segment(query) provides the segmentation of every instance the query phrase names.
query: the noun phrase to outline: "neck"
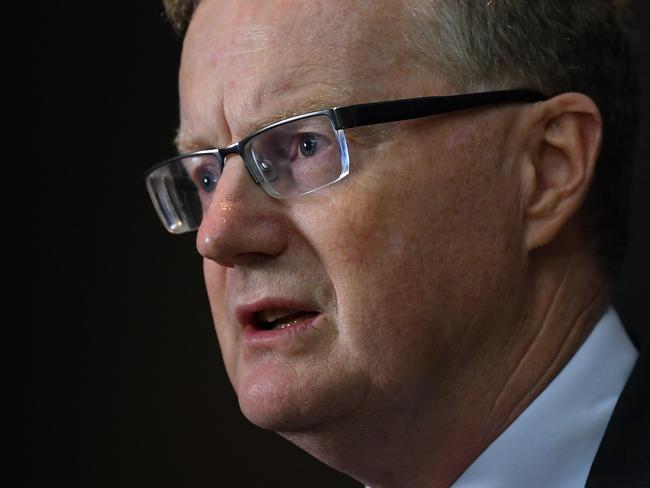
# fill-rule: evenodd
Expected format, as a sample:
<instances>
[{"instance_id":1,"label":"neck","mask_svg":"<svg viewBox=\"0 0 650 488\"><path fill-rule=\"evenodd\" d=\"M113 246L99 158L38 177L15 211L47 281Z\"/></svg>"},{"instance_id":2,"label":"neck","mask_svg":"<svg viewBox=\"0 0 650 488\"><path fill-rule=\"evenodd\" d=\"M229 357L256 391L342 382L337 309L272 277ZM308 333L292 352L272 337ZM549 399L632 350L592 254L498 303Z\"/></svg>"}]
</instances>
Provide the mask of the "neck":
<instances>
[{"instance_id":1,"label":"neck","mask_svg":"<svg viewBox=\"0 0 650 488\"><path fill-rule=\"evenodd\" d=\"M450 393L438 397L439 405L431 406L425 411L410 408L417 400L401 399L399 407L392 406L389 417L385 412L362 412L354 419L346 419L325 427L317 433L282 433L290 440L331 466L374 488L409 487L449 487L469 466L526 408L554 378L578 349L607 308L609 301L607 281L591 257L579 251L567 253L566 242L548 246L531 254L528 271L521 286L528 286L515 327L516 337L486 346L485 355L477 359Z\"/></svg>"}]
</instances>

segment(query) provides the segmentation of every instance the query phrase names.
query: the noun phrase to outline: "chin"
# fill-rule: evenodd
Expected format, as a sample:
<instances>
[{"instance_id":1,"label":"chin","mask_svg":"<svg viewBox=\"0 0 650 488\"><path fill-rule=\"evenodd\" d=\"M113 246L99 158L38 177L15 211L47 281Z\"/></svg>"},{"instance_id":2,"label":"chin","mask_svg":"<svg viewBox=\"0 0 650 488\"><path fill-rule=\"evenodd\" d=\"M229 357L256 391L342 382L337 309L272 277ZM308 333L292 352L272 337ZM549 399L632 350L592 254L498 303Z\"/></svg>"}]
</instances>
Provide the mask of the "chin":
<instances>
[{"instance_id":1,"label":"chin","mask_svg":"<svg viewBox=\"0 0 650 488\"><path fill-rule=\"evenodd\" d=\"M318 402L308 398L309 392L294 382L289 381L285 378L278 378L278 374L267 370L263 378L257 377L252 381L242 383L238 389L237 394L240 408L244 416L252 423L261 428L278 432L283 431L299 431L317 428L318 424L328 421L325 414L326 409L318 406Z\"/></svg>"},{"instance_id":2,"label":"chin","mask_svg":"<svg viewBox=\"0 0 650 488\"><path fill-rule=\"evenodd\" d=\"M306 431L316 429L319 423L314 415L310 415L297 406L280 401L274 402L258 401L260 402L251 402L249 398L244 400L240 398L239 405L244 417L253 424L260 428L271 431L278 432Z\"/></svg>"},{"instance_id":3,"label":"chin","mask_svg":"<svg viewBox=\"0 0 650 488\"><path fill-rule=\"evenodd\" d=\"M298 374L298 369L282 363L267 363L249 371L238 382L236 390L240 408L244 416L252 423L258 427L280 433L317 432L339 419L354 416L354 412L363 399L359 392L365 391L353 377L345 379L320 374Z\"/></svg>"}]
</instances>

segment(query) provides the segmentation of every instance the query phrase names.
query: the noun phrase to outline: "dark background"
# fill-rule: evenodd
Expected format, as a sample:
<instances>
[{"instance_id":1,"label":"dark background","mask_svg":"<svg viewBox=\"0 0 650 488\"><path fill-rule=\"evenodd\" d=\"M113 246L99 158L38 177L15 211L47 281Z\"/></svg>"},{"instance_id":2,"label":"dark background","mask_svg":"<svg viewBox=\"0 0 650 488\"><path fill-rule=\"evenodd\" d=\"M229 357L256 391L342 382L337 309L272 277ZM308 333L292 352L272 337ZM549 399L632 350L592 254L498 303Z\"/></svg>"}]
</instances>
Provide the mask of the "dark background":
<instances>
[{"instance_id":1,"label":"dark background","mask_svg":"<svg viewBox=\"0 0 650 488\"><path fill-rule=\"evenodd\" d=\"M150 165L175 153L172 142L177 121L176 75L181 42L163 18L159 0L105 2L49 2L34 6L26 36L31 44L29 67L35 86L28 97L35 110L26 111L19 124L27 139L19 149L33 156L20 158L15 203L29 207L28 219L15 228L25 256L17 265L16 287L27 292L27 303L20 302L20 318L3 326L9 364L3 371L10 385L18 387L20 416L15 416L21 435L15 451L28 464L18 463L19 486L43 486L58 482L70 487L357 486L272 433L255 428L242 417L222 367L192 235L173 237L165 232L155 216L143 186L142 172ZM642 99L643 118L638 147L630 251L615 291L616 304L624 320L638 331L647 325L644 299L650 274L649 191L650 185L649 94ZM648 1L632 1L638 25L649 40L650 11ZM645 87L650 85L648 41L641 45Z\"/></svg>"}]
</instances>

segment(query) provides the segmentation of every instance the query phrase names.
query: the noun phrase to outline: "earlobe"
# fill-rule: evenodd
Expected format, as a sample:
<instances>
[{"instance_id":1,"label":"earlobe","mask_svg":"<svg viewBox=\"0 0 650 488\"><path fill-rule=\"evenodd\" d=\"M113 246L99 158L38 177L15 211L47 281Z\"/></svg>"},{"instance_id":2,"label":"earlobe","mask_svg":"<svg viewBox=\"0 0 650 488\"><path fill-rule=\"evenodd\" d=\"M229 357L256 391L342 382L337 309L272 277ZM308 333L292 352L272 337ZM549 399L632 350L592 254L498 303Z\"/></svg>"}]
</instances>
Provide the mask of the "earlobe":
<instances>
[{"instance_id":1,"label":"earlobe","mask_svg":"<svg viewBox=\"0 0 650 488\"><path fill-rule=\"evenodd\" d=\"M544 246L554 239L569 219L575 214L582 204L590 187L599 153L602 136L602 122L598 108L589 97L576 93L566 93L553 98L541 104L532 127L523 170L524 212L527 247L529 251Z\"/></svg>"}]
</instances>

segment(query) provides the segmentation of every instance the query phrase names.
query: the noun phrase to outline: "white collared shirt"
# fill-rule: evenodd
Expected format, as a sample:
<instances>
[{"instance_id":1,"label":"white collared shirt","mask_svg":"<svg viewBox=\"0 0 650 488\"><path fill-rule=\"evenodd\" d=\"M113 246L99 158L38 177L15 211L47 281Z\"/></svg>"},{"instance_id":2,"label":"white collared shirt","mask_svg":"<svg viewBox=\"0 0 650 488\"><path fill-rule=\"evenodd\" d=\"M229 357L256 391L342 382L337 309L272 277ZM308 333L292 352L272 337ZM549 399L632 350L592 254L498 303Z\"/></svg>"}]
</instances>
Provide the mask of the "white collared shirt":
<instances>
[{"instance_id":1,"label":"white collared shirt","mask_svg":"<svg viewBox=\"0 0 650 488\"><path fill-rule=\"evenodd\" d=\"M610 308L596 326L581 347L558 375L512 424L486 449L452 486L458 488L573 488L584 487L593 461L617 401L632 370L638 353L628 337L615 311Z\"/></svg>"}]
</instances>

